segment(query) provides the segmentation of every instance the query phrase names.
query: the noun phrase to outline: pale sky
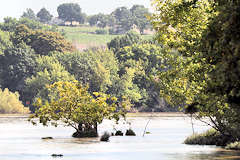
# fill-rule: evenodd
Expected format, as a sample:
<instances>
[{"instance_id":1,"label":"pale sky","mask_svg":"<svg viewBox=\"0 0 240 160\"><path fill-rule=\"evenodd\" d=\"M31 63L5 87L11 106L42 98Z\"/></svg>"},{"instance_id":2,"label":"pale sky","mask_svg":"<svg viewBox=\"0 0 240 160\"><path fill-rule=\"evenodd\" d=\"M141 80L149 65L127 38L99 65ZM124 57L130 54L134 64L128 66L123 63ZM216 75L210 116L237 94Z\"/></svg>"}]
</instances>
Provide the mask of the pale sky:
<instances>
[{"instance_id":1,"label":"pale sky","mask_svg":"<svg viewBox=\"0 0 240 160\"><path fill-rule=\"evenodd\" d=\"M1 22L5 16L14 17L19 18L22 14L28 8L30 8L34 10L35 14L43 7L45 7L52 15L57 16L57 7L59 4L66 3L78 3L82 9L82 11L89 15L100 13L110 13L115 9L118 7L125 6L129 8L134 4L139 4L143 5L148 8L151 8L151 0L2 0L0 7L0 20Z\"/></svg>"}]
</instances>

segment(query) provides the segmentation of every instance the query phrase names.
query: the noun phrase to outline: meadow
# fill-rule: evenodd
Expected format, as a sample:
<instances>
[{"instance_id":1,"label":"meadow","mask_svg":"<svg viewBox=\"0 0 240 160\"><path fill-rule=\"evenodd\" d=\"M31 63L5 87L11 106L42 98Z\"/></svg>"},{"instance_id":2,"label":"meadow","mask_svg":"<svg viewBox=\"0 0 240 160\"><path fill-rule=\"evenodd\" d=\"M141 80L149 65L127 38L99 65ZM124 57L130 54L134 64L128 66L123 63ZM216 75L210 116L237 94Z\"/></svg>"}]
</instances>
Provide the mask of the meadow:
<instances>
[{"instance_id":1,"label":"meadow","mask_svg":"<svg viewBox=\"0 0 240 160\"><path fill-rule=\"evenodd\" d=\"M75 27L65 26L61 26L59 27L59 31L63 31L65 33L65 37L68 41L72 42L75 47L80 50L81 50L93 47L105 47L107 43L111 41L114 38L121 35L100 34L96 34L95 31L102 28L96 27L92 27L84 25L84 26ZM152 35L142 35L142 38L146 40L150 39L154 36Z\"/></svg>"}]
</instances>

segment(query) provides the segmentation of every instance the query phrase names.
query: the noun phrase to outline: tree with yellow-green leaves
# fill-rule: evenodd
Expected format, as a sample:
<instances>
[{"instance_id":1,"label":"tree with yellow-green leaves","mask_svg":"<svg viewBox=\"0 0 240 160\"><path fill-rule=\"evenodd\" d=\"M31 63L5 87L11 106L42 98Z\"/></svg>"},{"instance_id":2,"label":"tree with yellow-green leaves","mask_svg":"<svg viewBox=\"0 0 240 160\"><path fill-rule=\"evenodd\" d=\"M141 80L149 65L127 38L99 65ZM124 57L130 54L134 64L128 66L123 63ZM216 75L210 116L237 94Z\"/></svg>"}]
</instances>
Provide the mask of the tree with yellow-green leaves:
<instances>
[{"instance_id":1,"label":"tree with yellow-green leaves","mask_svg":"<svg viewBox=\"0 0 240 160\"><path fill-rule=\"evenodd\" d=\"M94 92L92 96L88 91L88 87L84 87L78 82L62 82L60 81L48 86L49 92L49 101L45 101L38 99L35 104L38 108L35 113L35 114L30 117L30 120L34 123L34 118L39 118L39 122L46 126L50 124L51 125L57 126L60 124L73 127L76 131L73 135L73 137L96 137L98 134L97 126L105 119L115 119L117 122L121 116L125 116L126 112L125 111L125 106L122 102L121 106L117 104L117 99L108 95L102 93Z\"/></svg>"},{"instance_id":2,"label":"tree with yellow-green leaves","mask_svg":"<svg viewBox=\"0 0 240 160\"><path fill-rule=\"evenodd\" d=\"M152 16L152 21L155 28L157 30L159 43L163 44L166 51L165 55L166 61L162 71L155 78L161 89L161 95L167 99L169 103L176 105L185 106L187 113L193 113L196 117L202 121L208 119L206 122L222 134L225 138L221 145L227 144L230 139L230 141L239 139L240 135L239 128L240 124L239 117L240 110L239 91L240 86L239 75L239 59L240 51L239 46L240 6L240 0L217 0L213 1L205 0L167 0L165 1L155 0L154 3L158 12Z\"/></svg>"},{"instance_id":3,"label":"tree with yellow-green leaves","mask_svg":"<svg viewBox=\"0 0 240 160\"><path fill-rule=\"evenodd\" d=\"M0 113L3 114L8 114L25 113L29 113L29 109L24 107L24 106L20 100L19 99L19 95L16 91L15 93L11 92L7 89L2 90L1 88L0 90Z\"/></svg>"}]
</instances>

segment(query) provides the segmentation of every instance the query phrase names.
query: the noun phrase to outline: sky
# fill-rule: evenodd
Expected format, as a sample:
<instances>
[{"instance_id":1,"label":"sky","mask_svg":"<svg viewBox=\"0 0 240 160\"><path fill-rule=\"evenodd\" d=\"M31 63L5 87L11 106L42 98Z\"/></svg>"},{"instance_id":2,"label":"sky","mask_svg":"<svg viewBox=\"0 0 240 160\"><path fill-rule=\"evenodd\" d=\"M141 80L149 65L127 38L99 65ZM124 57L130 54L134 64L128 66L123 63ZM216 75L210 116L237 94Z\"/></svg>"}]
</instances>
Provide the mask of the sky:
<instances>
[{"instance_id":1,"label":"sky","mask_svg":"<svg viewBox=\"0 0 240 160\"><path fill-rule=\"evenodd\" d=\"M151 8L151 0L5 0L1 3L0 8L0 21L2 22L4 17L8 17L6 16L12 17L19 18L27 8L30 8L34 10L35 14L42 8L45 7L55 18L57 15L57 7L59 4L66 3L78 3L82 9L82 12L86 13L87 15L91 15L99 13L103 13L107 14L112 12L112 11L118 7L125 6L129 8L133 5L135 4L139 4L143 5L148 8Z\"/></svg>"}]
</instances>

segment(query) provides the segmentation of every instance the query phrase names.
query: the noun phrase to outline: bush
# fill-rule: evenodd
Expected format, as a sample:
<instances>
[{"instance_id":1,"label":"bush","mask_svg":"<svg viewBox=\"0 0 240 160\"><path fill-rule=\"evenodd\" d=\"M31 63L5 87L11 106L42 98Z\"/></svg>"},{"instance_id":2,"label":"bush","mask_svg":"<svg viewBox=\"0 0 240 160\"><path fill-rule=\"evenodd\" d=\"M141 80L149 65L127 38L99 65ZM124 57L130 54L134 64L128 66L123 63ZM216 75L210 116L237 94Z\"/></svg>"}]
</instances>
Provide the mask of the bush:
<instances>
[{"instance_id":1,"label":"bush","mask_svg":"<svg viewBox=\"0 0 240 160\"><path fill-rule=\"evenodd\" d=\"M225 148L227 149L236 150L240 150L240 141L239 141L232 143L228 144Z\"/></svg>"},{"instance_id":2,"label":"bush","mask_svg":"<svg viewBox=\"0 0 240 160\"><path fill-rule=\"evenodd\" d=\"M108 30L102 29L98 29L94 32L97 34L108 34Z\"/></svg>"},{"instance_id":3,"label":"bush","mask_svg":"<svg viewBox=\"0 0 240 160\"><path fill-rule=\"evenodd\" d=\"M115 136L123 136L123 132L119 130L117 132L116 130Z\"/></svg>"},{"instance_id":4,"label":"bush","mask_svg":"<svg viewBox=\"0 0 240 160\"><path fill-rule=\"evenodd\" d=\"M107 141L105 142L109 141L110 134L107 132L103 132L105 133L101 136L100 141Z\"/></svg>"},{"instance_id":5,"label":"bush","mask_svg":"<svg viewBox=\"0 0 240 160\"><path fill-rule=\"evenodd\" d=\"M210 129L203 133L199 134L194 134L188 137L187 138L184 142L186 144L190 144L207 145L217 145L217 144L221 145L222 143L222 137L219 132L214 129Z\"/></svg>"},{"instance_id":6,"label":"bush","mask_svg":"<svg viewBox=\"0 0 240 160\"><path fill-rule=\"evenodd\" d=\"M125 135L128 136L136 136L135 132L131 129L129 129L127 130Z\"/></svg>"},{"instance_id":7,"label":"bush","mask_svg":"<svg viewBox=\"0 0 240 160\"><path fill-rule=\"evenodd\" d=\"M29 113L29 109L24 107L24 106L20 100L19 99L19 94L17 92L13 93L11 92L7 89L4 90L4 91L0 89L0 113L7 114L14 113L12 114L21 113Z\"/></svg>"}]
</instances>

